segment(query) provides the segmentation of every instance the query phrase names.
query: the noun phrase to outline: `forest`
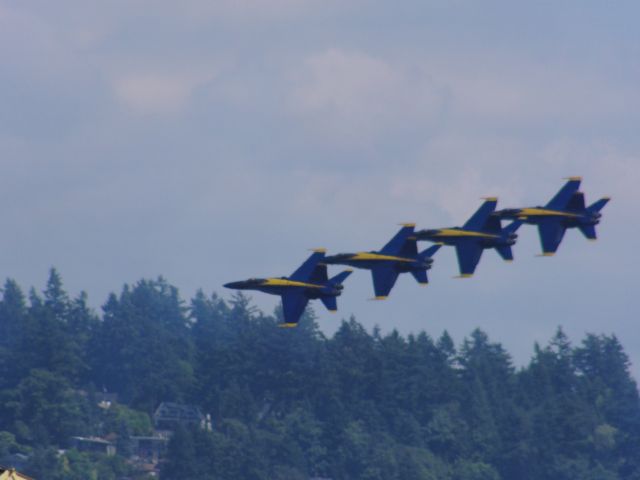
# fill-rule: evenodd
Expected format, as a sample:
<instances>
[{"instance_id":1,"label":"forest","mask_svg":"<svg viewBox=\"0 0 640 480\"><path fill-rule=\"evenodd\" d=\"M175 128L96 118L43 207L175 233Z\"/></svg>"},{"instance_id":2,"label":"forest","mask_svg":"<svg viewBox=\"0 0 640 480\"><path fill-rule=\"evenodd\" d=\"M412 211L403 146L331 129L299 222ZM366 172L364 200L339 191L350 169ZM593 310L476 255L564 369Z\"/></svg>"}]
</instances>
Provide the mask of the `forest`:
<instances>
[{"instance_id":1,"label":"forest","mask_svg":"<svg viewBox=\"0 0 640 480\"><path fill-rule=\"evenodd\" d=\"M228 300L200 291L186 302L166 279L141 280L110 295L99 312L89 306L85 292L72 299L65 290L60 274L53 268L43 291L25 291L11 278L4 283L0 305L0 464L19 455L26 460L22 471L38 480L106 480L150 478L132 461L131 437L153 434L153 413L162 401L195 406L211 416L211 428L194 425L176 427L157 466L161 479L192 478L203 480L305 480L310 479L423 480L640 480L640 401L627 356L615 335L592 333L573 344L560 327L546 345L533 344L530 362L516 367L509 353L479 328L457 343L446 331L436 334L368 331L354 318L346 319L332 336L324 335L310 309L297 329L277 329L279 312L269 315L254 308L247 296L235 295ZM107 438L116 446L116 455L74 449L72 437ZM107 409L98 400L105 391L118 396Z\"/></svg>"}]
</instances>

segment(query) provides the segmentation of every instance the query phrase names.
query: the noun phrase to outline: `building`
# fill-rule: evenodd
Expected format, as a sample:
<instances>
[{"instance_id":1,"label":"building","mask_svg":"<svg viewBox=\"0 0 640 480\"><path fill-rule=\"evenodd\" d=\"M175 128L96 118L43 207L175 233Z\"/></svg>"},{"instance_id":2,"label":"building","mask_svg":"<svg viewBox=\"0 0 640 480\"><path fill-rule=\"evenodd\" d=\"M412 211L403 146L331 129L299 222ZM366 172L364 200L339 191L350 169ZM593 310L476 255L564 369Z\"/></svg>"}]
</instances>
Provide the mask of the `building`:
<instances>
[{"instance_id":1,"label":"building","mask_svg":"<svg viewBox=\"0 0 640 480\"><path fill-rule=\"evenodd\" d=\"M102 453L112 457L116 452L116 446L111 442L101 438L95 437L72 437L72 447L81 452Z\"/></svg>"},{"instance_id":2,"label":"building","mask_svg":"<svg viewBox=\"0 0 640 480\"><path fill-rule=\"evenodd\" d=\"M12 468L10 469L0 466L0 480L33 480L32 478L25 475L21 474Z\"/></svg>"},{"instance_id":3,"label":"building","mask_svg":"<svg viewBox=\"0 0 640 480\"><path fill-rule=\"evenodd\" d=\"M207 419L197 407L193 406L167 402L162 402L156 410L153 416L155 428L158 430L174 430L178 425L185 426L194 426L202 428L207 428Z\"/></svg>"},{"instance_id":4,"label":"building","mask_svg":"<svg viewBox=\"0 0 640 480\"><path fill-rule=\"evenodd\" d=\"M169 436L163 436L157 435L155 436L131 436L130 438L133 445L133 451L135 456L153 463L157 463L162 455L166 452L169 440Z\"/></svg>"}]
</instances>

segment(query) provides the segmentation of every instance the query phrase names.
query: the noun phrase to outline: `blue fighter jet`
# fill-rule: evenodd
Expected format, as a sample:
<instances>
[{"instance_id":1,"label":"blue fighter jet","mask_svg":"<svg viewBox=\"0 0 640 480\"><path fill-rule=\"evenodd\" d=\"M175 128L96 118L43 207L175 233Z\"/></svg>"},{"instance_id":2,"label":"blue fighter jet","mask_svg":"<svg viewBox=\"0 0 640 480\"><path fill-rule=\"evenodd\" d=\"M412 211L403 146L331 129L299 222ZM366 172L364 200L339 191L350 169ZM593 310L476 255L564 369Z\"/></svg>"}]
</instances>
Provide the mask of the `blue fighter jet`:
<instances>
[{"instance_id":1,"label":"blue fighter jet","mask_svg":"<svg viewBox=\"0 0 640 480\"><path fill-rule=\"evenodd\" d=\"M566 229L571 228L578 228L588 240L593 240L597 239L595 227L599 222L602 215L600 211L610 199L605 197L586 207L583 193L578 191L581 183L581 177L570 177L567 182L558 192L544 207L540 206L527 208L504 209L495 213L501 218L509 218L514 219L538 226L543 256L551 256L555 254L564 236Z\"/></svg>"},{"instance_id":2,"label":"blue fighter jet","mask_svg":"<svg viewBox=\"0 0 640 480\"><path fill-rule=\"evenodd\" d=\"M497 197L485 198L485 201L466 223L461 227L422 230L415 233L418 240L426 240L446 245L455 246L459 265L460 278L466 278L472 276L481 257L483 250L489 248L494 248L505 261L513 261L513 255L511 247L516 242L517 236L516 231L522 225L522 220L516 220L503 229L499 218L493 214L497 204Z\"/></svg>"},{"instance_id":3,"label":"blue fighter jet","mask_svg":"<svg viewBox=\"0 0 640 480\"><path fill-rule=\"evenodd\" d=\"M278 326L285 327L296 327L310 299L320 299L327 309L333 312L337 311L337 304L336 297L341 295L343 288L342 284L352 271L347 269L330 279L328 277L324 249L316 249L312 255L289 277L254 278L244 281L233 282L225 284L226 288L242 290L256 290L271 294L280 295L282 300L284 322Z\"/></svg>"},{"instance_id":4,"label":"blue fighter jet","mask_svg":"<svg viewBox=\"0 0 640 480\"><path fill-rule=\"evenodd\" d=\"M419 284L425 285L428 283L427 270L431 268L433 261L432 257L441 246L437 245L419 253L417 249L417 243L414 233L415 224L404 224L395 236L379 251L375 251L352 253L344 253L326 257L324 261L328 264L336 264L347 265L359 268L371 270L375 295L374 299L379 300L387 298L395 283L400 273L411 273Z\"/></svg>"}]
</instances>

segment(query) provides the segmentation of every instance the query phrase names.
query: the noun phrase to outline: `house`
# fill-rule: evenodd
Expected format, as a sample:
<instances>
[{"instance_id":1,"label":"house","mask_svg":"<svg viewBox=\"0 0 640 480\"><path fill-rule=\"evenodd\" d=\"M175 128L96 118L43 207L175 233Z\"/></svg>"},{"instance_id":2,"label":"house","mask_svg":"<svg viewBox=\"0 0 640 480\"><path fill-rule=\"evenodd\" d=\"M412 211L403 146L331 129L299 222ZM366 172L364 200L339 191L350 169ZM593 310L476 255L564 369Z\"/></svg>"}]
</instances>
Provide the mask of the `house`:
<instances>
[{"instance_id":1,"label":"house","mask_svg":"<svg viewBox=\"0 0 640 480\"><path fill-rule=\"evenodd\" d=\"M18 470L22 470L26 467L29 462L29 456L21 453L12 453L14 454L9 454L1 458L0 459L1 464L6 465L5 470L8 467L13 468Z\"/></svg>"},{"instance_id":2,"label":"house","mask_svg":"<svg viewBox=\"0 0 640 480\"><path fill-rule=\"evenodd\" d=\"M168 402L162 402L156 410L153 416L155 428L158 430L174 430L178 425L185 426L194 426L202 428L207 428L207 418L202 413L198 407Z\"/></svg>"},{"instance_id":3,"label":"house","mask_svg":"<svg viewBox=\"0 0 640 480\"><path fill-rule=\"evenodd\" d=\"M104 439L96 437L78 437L72 437L72 447L81 452L102 453L112 457L116 452L116 447L114 443Z\"/></svg>"},{"instance_id":4,"label":"house","mask_svg":"<svg viewBox=\"0 0 640 480\"><path fill-rule=\"evenodd\" d=\"M154 436L132 436L130 437L133 447L134 454L141 459L149 461L152 463L157 463L162 455L166 452L169 440L169 436L156 435Z\"/></svg>"},{"instance_id":5,"label":"house","mask_svg":"<svg viewBox=\"0 0 640 480\"><path fill-rule=\"evenodd\" d=\"M33 480L32 478L25 475L21 474L12 468L7 468L0 466L0 480Z\"/></svg>"}]
</instances>

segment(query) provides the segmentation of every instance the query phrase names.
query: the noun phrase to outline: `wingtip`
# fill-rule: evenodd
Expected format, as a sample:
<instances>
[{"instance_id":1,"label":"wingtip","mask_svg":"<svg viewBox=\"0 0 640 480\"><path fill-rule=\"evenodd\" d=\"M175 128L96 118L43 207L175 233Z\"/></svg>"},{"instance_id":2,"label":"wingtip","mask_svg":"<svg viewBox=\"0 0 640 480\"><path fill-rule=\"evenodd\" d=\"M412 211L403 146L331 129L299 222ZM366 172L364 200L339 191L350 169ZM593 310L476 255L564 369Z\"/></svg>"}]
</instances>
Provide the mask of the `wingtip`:
<instances>
[{"instance_id":1,"label":"wingtip","mask_svg":"<svg viewBox=\"0 0 640 480\"><path fill-rule=\"evenodd\" d=\"M402 222L398 224L399 226L408 227L415 227L416 225L416 223L414 222Z\"/></svg>"},{"instance_id":2,"label":"wingtip","mask_svg":"<svg viewBox=\"0 0 640 480\"><path fill-rule=\"evenodd\" d=\"M564 177L563 179L570 181L582 181L582 177L580 176L570 176L568 177Z\"/></svg>"},{"instance_id":3,"label":"wingtip","mask_svg":"<svg viewBox=\"0 0 640 480\"><path fill-rule=\"evenodd\" d=\"M538 257L551 257L555 255L555 252L544 252L541 254L535 255Z\"/></svg>"},{"instance_id":4,"label":"wingtip","mask_svg":"<svg viewBox=\"0 0 640 480\"><path fill-rule=\"evenodd\" d=\"M281 323L277 325L279 326L277 327L282 328L293 328L297 327L298 324L296 323Z\"/></svg>"},{"instance_id":5,"label":"wingtip","mask_svg":"<svg viewBox=\"0 0 640 480\"><path fill-rule=\"evenodd\" d=\"M327 252L326 248L311 248L310 251L317 253L325 253Z\"/></svg>"},{"instance_id":6,"label":"wingtip","mask_svg":"<svg viewBox=\"0 0 640 480\"><path fill-rule=\"evenodd\" d=\"M461 274L457 276L452 277L455 278L459 279L468 278L472 278L473 276L473 274Z\"/></svg>"},{"instance_id":7,"label":"wingtip","mask_svg":"<svg viewBox=\"0 0 640 480\"><path fill-rule=\"evenodd\" d=\"M333 314L338 312L338 310L336 309L328 309L328 313L329 312Z\"/></svg>"},{"instance_id":8,"label":"wingtip","mask_svg":"<svg viewBox=\"0 0 640 480\"><path fill-rule=\"evenodd\" d=\"M482 200L489 201L493 201L497 202L498 201L498 197L494 196L488 196L484 197L479 198Z\"/></svg>"},{"instance_id":9,"label":"wingtip","mask_svg":"<svg viewBox=\"0 0 640 480\"><path fill-rule=\"evenodd\" d=\"M513 259L504 259L505 262L509 263L513 263Z\"/></svg>"},{"instance_id":10,"label":"wingtip","mask_svg":"<svg viewBox=\"0 0 640 480\"><path fill-rule=\"evenodd\" d=\"M428 286L429 284L429 282L418 282L419 286L424 287Z\"/></svg>"},{"instance_id":11,"label":"wingtip","mask_svg":"<svg viewBox=\"0 0 640 480\"><path fill-rule=\"evenodd\" d=\"M385 296L376 296L372 298L369 300L376 301L385 300L389 297Z\"/></svg>"}]
</instances>

